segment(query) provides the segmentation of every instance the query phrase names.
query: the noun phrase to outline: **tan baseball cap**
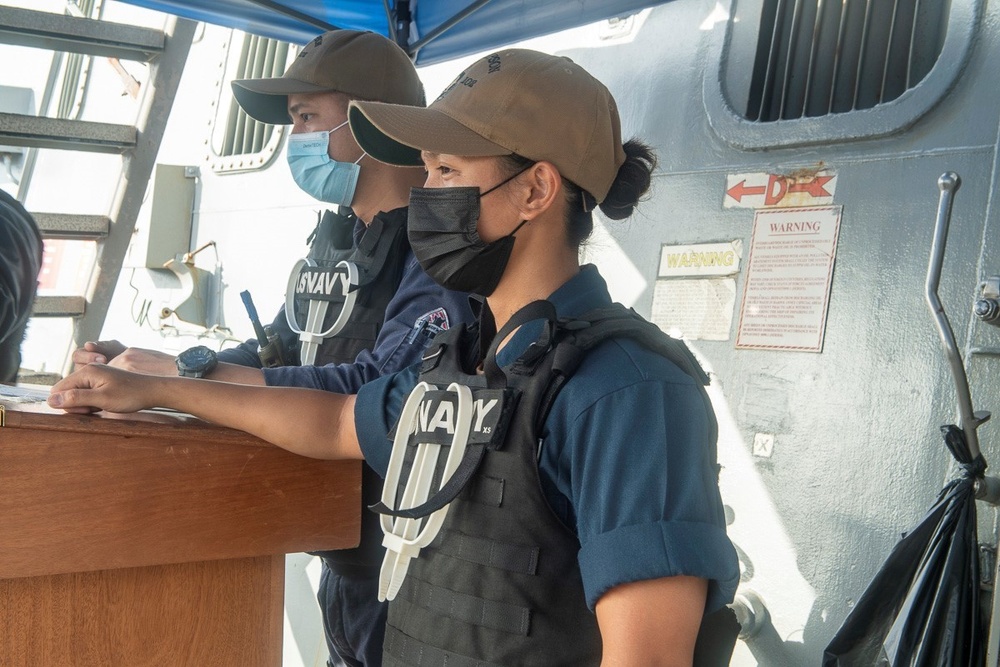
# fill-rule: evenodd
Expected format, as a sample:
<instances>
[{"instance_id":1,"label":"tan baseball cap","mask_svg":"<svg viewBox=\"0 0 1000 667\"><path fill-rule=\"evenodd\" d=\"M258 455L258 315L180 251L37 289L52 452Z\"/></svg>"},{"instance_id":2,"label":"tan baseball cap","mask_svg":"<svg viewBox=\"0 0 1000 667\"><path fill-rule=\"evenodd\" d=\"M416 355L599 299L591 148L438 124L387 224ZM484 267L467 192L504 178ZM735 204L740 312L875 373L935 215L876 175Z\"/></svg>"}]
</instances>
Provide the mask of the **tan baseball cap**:
<instances>
[{"instance_id":1,"label":"tan baseball cap","mask_svg":"<svg viewBox=\"0 0 1000 667\"><path fill-rule=\"evenodd\" d=\"M463 156L499 156L514 153L533 160L545 160L554 164L563 176L590 193L599 203L605 198L625 158L616 103L606 87L571 59L523 49L508 49L486 56L463 71L427 109L370 102L352 102L349 111L350 126L360 146L374 158L390 163L404 165L419 164L419 150Z\"/></svg>"},{"instance_id":2,"label":"tan baseball cap","mask_svg":"<svg viewBox=\"0 0 1000 667\"><path fill-rule=\"evenodd\" d=\"M237 102L253 119L272 124L292 124L287 108L289 94L337 92L364 99L399 104L424 106L425 101L423 87L412 62L403 50L392 41L376 33L347 30L335 30L320 35L302 47L298 55L282 77L232 81L232 89Z\"/></svg>"}]
</instances>

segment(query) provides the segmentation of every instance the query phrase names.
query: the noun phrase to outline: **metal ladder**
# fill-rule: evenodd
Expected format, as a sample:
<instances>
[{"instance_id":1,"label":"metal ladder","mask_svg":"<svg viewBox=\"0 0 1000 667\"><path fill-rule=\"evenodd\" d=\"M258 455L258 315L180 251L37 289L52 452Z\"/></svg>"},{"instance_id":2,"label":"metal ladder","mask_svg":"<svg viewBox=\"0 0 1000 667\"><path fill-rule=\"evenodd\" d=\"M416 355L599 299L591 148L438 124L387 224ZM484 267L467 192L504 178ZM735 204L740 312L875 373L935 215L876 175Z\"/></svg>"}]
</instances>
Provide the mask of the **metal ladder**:
<instances>
[{"instance_id":1,"label":"metal ladder","mask_svg":"<svg viewBox=\"0 0 1000 667\"><path fill-rule=\"evenodd\" d=\"M28 147L25 165L33 163L33 151L40 148L122 154L122 169L107 216L82 215L66 212L32 212L45 239L89 239L97 244L96 260L85 294L37 297L31 316L73 318L72 348L99 338L158 153L168 117L195 32L196 22L172 17L162 31L89 18L0 6L0 43L148 63L150 74L135 126L6 113L0 113L0 145ZM59 379L56 375L31 377L29 381L44 384ZM63 359L63 373L69 372L71 364L69 347Z\"/></svg>"}]
</instances>

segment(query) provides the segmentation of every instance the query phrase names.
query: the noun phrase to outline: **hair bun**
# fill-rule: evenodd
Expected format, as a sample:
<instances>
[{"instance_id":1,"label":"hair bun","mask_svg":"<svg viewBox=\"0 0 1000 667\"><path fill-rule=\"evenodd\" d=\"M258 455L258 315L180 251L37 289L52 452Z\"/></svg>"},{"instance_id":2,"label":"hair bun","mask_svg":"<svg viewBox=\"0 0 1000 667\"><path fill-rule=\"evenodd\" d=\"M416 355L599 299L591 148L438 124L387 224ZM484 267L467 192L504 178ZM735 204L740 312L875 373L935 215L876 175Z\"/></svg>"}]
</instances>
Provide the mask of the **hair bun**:
<instances>
[{"instance_id":1,"label":"hair bun","mask_svg":"<svg viewBox=\"0 0 1000 667\"><path fill-rule=\"evenodd\" d=\"M629 217L640 200L649 191L652 173L657 164L657 159L651 148L642 142L632 138L623 145L626 159L619 169L614 182L604 200L599 206L602 213L610 219L617 220Z\"/></svg>"}]
</instances>

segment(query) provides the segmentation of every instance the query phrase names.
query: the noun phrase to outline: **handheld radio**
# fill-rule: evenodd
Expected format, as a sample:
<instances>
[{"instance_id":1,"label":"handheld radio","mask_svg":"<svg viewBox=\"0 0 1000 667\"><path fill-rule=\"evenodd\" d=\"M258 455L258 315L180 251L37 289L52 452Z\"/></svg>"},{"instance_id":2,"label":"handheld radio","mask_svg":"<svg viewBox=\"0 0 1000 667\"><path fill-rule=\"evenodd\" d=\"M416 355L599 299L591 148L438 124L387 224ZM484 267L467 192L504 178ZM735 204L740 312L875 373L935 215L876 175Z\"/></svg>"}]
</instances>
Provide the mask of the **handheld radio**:
<instances>
[{"instance_id":1,"label":"handheld radio","mask_svg":"<svg viewBox=\"0 0 1000 667\"><path fill-rule=\"evenodd\" d=\"M268 368L284 365L284 358L281 341L278 335L269 332L270 327L262 326L249 292L245 290L240 294L253 326L259 345L258 353L263 367Z\"/></svg>"}]
</instances>

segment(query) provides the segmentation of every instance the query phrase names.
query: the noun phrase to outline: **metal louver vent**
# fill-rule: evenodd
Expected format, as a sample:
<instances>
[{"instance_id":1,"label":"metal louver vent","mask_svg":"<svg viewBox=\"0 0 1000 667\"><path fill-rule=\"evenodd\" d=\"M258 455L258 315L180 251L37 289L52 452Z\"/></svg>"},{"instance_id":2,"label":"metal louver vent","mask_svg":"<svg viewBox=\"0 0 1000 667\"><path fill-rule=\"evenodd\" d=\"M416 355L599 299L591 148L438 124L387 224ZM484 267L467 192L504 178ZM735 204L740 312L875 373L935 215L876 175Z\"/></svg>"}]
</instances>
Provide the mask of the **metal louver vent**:
<instances>
[{"instance_id":1,"label":"metal louver vent","mask_svg":"<svg viewBox=\"0 0 1000 667\"><path fill-rule=\"evenodd\" d=\"M213 148L216 157L223 158L212 163L215 171L240 171L261 167L269 161L280 138L281 129L273 125L259 122L249 117L236 102L230 99L228 105L220 105L220 111L227 111L224 122L218 123ZM252 35L246 35L235 66L232 70L232 79L279 77L284 73L290 48L288 43Z\"/></svg>"},{"instance_id":2,"label":"metal louver vent","mask_svg":"<svg viewBox=\"0 0 1000 667\"><path fill-rule=\"evenodd\" d=\"M764 122L821 116L871 108L896 99L923 79L938 59L945 39L951 0L764 0L746 113L748 120Z\"/></svg>"}]
</instances>

